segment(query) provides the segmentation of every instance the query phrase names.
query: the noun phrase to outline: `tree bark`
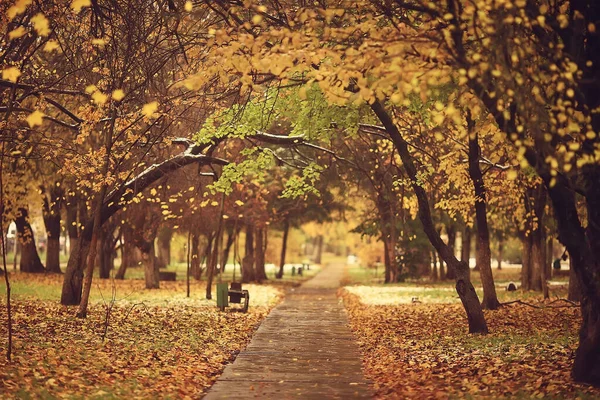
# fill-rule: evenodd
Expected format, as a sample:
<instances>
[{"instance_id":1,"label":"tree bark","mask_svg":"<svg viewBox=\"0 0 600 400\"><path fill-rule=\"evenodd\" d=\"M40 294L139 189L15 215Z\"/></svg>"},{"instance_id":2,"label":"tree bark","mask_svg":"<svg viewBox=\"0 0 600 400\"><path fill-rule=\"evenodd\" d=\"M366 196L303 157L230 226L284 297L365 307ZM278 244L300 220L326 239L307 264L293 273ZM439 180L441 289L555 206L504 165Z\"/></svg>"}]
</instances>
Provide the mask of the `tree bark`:
<instances>
[{"instance_id":1,"label":"tree bark","mask_svg":"<svg viewBox=\"0 0 600 400\"><path fill-rule=\"evenodd\" d=\"M570 256L569 258L569 266L570 270L569 273L568 296L568 300L576 302L581 302L581 286L578 280L578 277L573 267Z\"/></svg>"},{"instance_id":2,"label":"tree bark","mask_svg":"<svg viewBox=\"0 0 600 400\"><path fill-rule=\"evenodd\" d=\"M254 226L250 223L246 223L245 253L242 262L242 282L245 283L253 282L256 279L254 267L255 260L254 243Z\"/></svg>"},{"instance_id":3,"label":"tree bark","mask_svg":"<svg viewBox=\"0 0 600 400\"><path fill-rule=\"evenodd\" d=\"M315 264L321 264L322 262L322 257L324 240L324 236L322 235L317 235L316 251L314 259Z\"/></svg>"},{"instance_id":4,"label":"tree bark","mask_svg":"<svg viewBox=\"0 0 600 400\"><path fill-rule=\"evenodd\" d=\"M446 227L448 238L448 245L453 255L454 253L455 256L456 232L456 228L454 224L447 224ZM455 279L455 273L453 268L449 265L446 271L446 279L453 280Z\"/></svg>"},{"instance_id":5,"label":"tree bark","mask_svg":"<svg viewBox=\"0 0 600 400\"><path fill-rule=\"evenodd\" d=\"M391 281L391 264L389 248L389 243L388 239L384 236L383 238L384 248L384 283L390 283Z\"/></svg>"},{"instance_id":6,"label":"tree bark","mask_svg":"<svg viewBox=\"0 0 600 400\"><path fill-rule=\"evenodd\" d=\"M68 195L65 205L66 213L66 229L69 239L69 255L77 245L78 237L79 239L78 218L77 219L78 211L78 197Z\"/></svg>"},{"instance_id":7,"label":"tree bark","mask_svg":"<svg viewBox=\"0 0 600 400\"><path fill-rule=\"evenodd\" d=\"M200 250L200 235L194 231L191 238L191 274L195 280L201 280L202 271ZM212 247L213 237L214 237L211 233L207 239L207 248L204 253L210 254Z\"/></svg>"},{"instance_id":8,"label":"tree bark","mask_svg":"<svg viewBox=\"0 0 600 400\"><path fill-rule=\"evenodd\" d=\"M468 111L467 116L469 151L469 174L474 188L475 196L475 207L477 227L477 241L478 245L477 260L477 264L480 270L480 275L484 293L483 297L482 306L485 309L494 310L499 308L500 304L497 298L491 266L491 255L489 233L489 229L487 219L487 207L486 190L482 172L479 166L479 161L481 154L481 150L478 140L478 134L475 128L474 123Z\"/></svg>"},{"instance_id":9,"label":"tree bark","mask_svg":"<svg viewBox=\"0 0 600 400\"><path fill-rule=\"evenodd\" d=\"M114 262L116 254L115 246L117 242L115 238L115 229L117 228L116 223L112 222L105 225L101 231L100 241L99 266L99 277L102 279L106 279L110 278L110 273L114 268Z\"/></svg>"},{"instance_id":10,"label":"tree bark","mask_svg":"<svg viewBox=\"0 0 600 400\"><path fill-rule=\"evenodd\" d=\"M402 160L405 171L410 179L413 190L417 198L419 219L429 240L443 260L455 269L456 277L456 289L466 312L470 333L488 333L488 327L478 298L470 279L470 270L467 264L458 260L443 241L435 229L431 215L428 198L424 189L420 184L414 159L408 148L408 144L404 139L390 116L379 101L374 101L370 106L384 126Z\"/></svg>"},{"instance_id":11,"label":"tree bark","mask_svg":"<svg viewBox=\"0 0 600 400\"><path fill-rule=\"evenodd\" d=\"M433 266L431 278L433 282L437 282L438 280L438 265L437 254L434 248L431 253L432 257Z\"/></svg>"},{"instance_id":12,"label":"tree bark","mask_svg":"<svg viewBox=\"0 0 600 400\"><path fill-rule=\"evenodd\" d=\"M522 249L522 253L521 286L522 290L526 291L531 290L532 262L531 261L533 243L531 233L521 232Z\"/></svg>"},{"instance_id":13,"label":"tree bark","mask_svg":"<svg viewBox=\"0 0 600 400\"><path fill-rule=\"evenodd\" d=\"M165 268L170 265L171 261L171 241L173 234L173 229L169 226L163 226L158 230L157 241L157 262L159 268Z\"/></svg>"},{"instance_id":14,"label":"tree bark","mask_svg":"<svg viewBox=\"0 0 600 400\"><path fill-rule=\"evenodd\" d=\"M47 234L46 265L47 272L62 273L60 266L60 248L61 214L61 208L63 195L63 191L57 182L49 189L42 187L43 197L43 219Z\"/></svg>"},{"instance_id":15,"label":"tree bark","mask_svg":"<svg viewBox=\"0 0 600 400\"><path fill-rule=\"evenodd\" d=\"M503 248L504 246L504 239L502 235L500 235L498 239L498 248L497 265L497 269L500 270L502 269Z\"/></svg>"},{"instance_id":16,"label":"tree bark","mask_svg":"<svg viewBox=\"0 0 600 400\"><path fill-rule=\"evenodd\" d=\"M465 225L465 226L462 237L461 238L461 261L462 261L466 262L468 266L470 262L471 246L471 229L470 227Z\"/></svg>"},{"instance_id":17,"label":"tree bark","mask_svg":"<svg viewBox=\"0 0 600 400\"><path fill-rule=\"evenodd\" d=\"M239 231L237 227L237 223L235 224L227 224L227 239L223 249L223 253L222 257L224 265L221 266L223 274L225 271L225 267L228 260L232 245L234 244L235 238ZM234 262L235 265L235 259Z\"/></svg>"},{"instance_id":18,"label":"tree bark","mask_svg":"<svg viewBox=\"0 0 600 400\"><path fill-rule=\"evenodd\" d=\"M265 242L266 242L265 238L267 231L267 227L261 227L256 229L255 242L255 263L256 281L261 282L268 279L266 274L265 267L265 255L266 247Z\"/></svg>"},{"instance_id":19,"label":"tree bark","mask_svg":"<svg viewBox=\"0 0 600 400\"><path fill-rule=\"evenodd\" d=\"M155 247L153 239L152 241L148 242L148 246L142 249L142 255L144 266L145 288L148 289L157 289L160 287L159 270L159 266L155 254Z\"/></svg>"},{"instance_id":20,"label":"tree bark","mask_svg":"<svg viewBox=\"0 0 600 400\"><path fill-rule=\"evenodd\" d=\"M285 261L286 256L287 244L289 229L289 220L286 218L284 221L283 237L282 242L282 247L281 251L279 271L276 276L279 280L283 277Z\"/></svg>"},{"instance_id":21,"label":"tree bark","mask_svg":"<svg viewBox=\"0 0 600 400\"><path fill-rule=\"evenodd\" d=\"M22 272L41 273L45 271L45 269L41 261L38 253L32 228L29 222L28 211L26 208L19 208L17 217L15 220L18 240L20 241L21 247L20 269Z\"/></svg>"},{"instance_id":22,"label":"tree bark","mask_svg":"<svg viewBox=\"0 0 600 400\"><path fill-rule=\"evenodd\" d=\"M225 194L223 194L221 200L219 215L219 219L217 231L215 237L214 248L210 257L210 261L207 265L207 276L206 295L206 299L212 299L212 284L217 265L224 234L224 228L223 230L224 221L223 216L224 212L224 208ZM222 259L221 263L223 266L226 261Z\"/></svg>"}]
</instances>

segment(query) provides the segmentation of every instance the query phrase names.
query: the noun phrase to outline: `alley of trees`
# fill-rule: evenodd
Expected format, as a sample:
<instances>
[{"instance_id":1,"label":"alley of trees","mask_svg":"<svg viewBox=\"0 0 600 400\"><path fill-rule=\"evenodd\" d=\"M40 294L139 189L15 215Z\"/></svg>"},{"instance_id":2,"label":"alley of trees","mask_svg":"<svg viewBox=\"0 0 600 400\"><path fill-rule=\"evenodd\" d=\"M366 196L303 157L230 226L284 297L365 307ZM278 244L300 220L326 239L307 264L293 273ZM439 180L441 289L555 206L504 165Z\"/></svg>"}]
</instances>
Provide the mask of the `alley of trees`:
<instances>
[{"instance_id":1,"label":"alley of trees","mask_svg":"<svg viewBox=\"0 0 600 400\"><path fill-rule=\"evenodd\" d=\"M571 377L578 382L600 385L600 67L599 4L595 1L382 1L100 0L48 1L17 0L0 2L0 186L3 236L14 225L19 243L3 241L3 255L18 249L18 270L24 273L62 273L61 305L76 306L76 317L87 317L90 291L95 279L125 279L129 267L143 264L145 289L159 289L161 269L174 262L173 238L183 239L190 279L207 281L205 299L214 297L212 284L230 259L240 264L239 277L243 283L282 279L290 232L304 224L312 224L301 256L320 264L328 233L321 224L342 220L373 246L362 246L361 259L371 266L383 264L385 282L452 280L463 307L465 333L488 334L487 312L501 307L492 273L508 255L522 265L519 288L548 296L553 262L564 255L569 265L569 301L580 302L582 321ZM31 223L40 215L45 234L45 259L41 259ZM476 273L484 289L480 299L470 279ZM69 242L68 263L61 265L62 242ZM267 262L279 267L275 276L266 274Z\"/></svg>"}]
</instances>

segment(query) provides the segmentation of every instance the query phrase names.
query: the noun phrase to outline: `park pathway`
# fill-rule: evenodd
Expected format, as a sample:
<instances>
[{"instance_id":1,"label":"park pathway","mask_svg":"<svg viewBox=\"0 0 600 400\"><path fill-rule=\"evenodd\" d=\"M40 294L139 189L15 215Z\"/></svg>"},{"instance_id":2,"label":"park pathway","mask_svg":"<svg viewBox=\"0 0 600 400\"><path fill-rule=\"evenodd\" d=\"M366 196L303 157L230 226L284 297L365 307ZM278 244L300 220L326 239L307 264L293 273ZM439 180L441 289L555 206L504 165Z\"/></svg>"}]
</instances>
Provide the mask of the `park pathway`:
<instances>
[{"instance_id":1,"label":"park pathway","mask_svg":"<svg viewBox=\"0 0 600 400\"><path fill-rule=\"evenodd\" d=\"M357 344L347 325L346 313L336 294L343 274L344 264L331 264L314 277L286 295L285 300L271 312L258 329L247 348L237 356L236 360L225 368L224 372L205 396L204 400L235 398L286 399L290 398L319 399L371 398L372 394L361 370L361 359Z\"/></svg>"}]
</instances>

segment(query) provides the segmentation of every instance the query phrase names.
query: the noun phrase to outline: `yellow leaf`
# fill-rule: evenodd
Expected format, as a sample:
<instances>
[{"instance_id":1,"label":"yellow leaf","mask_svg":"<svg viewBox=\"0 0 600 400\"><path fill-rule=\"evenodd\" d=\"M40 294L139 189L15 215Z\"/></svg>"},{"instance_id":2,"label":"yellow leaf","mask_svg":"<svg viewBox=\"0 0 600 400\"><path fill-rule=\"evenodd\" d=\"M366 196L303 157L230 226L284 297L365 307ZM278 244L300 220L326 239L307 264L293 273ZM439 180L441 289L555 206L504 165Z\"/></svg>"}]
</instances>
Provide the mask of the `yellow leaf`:
<instances>
[{"instance_id":1,"label":"yellow leaf","mask_svg":"<svg viewBox=\"0 0 600 400\"><path fill-rule=\"evenodd\" d=\"M262 22L263 18L262 16L257 14L253 16L252 21L255 24L260 24L258 23Z\"/></svg>"},{"instance_id":2,"label":"yellow leaf","mask_svg":"<svg viewBox=\"0 0 600 400\"><path fill-rule=\"evenodd\" d=\"M26 121L31 128L42 124L44 115L43 113L37 110L32 113L26 118Z\"/></svg>"},{"instance_id":3,"label":"yellow leaf","mask_svg":"<svg viewBox=\"0 0 600 400\"><path fill-rule=\"evenodd\" d=\"M43 49L44 51L49 52L53 51L59 48L59 45L57 41L53 40L49 40L45 45Z\"/></svg>"},{"instance_id":4,"label":"yellow leaf","mask_svg":"<svg viewBox=\"0 0 600 400\"><path fill-rule=\"evenodd\" d=\"M217 206L218 204L218 202L217 201L213 201L209 204L211 204L211 206Z\"/></svg>"},{"instance_id":5,"label":"yellow leaf","mask_svg":"<svg viewBox=\"0 0 600 400\"><path fill-rule=\"evenodd\" d=\"M100 91L98 90L94 92L91 97L92 97L93 102L99 105L106 103L108 96Z\"/></svg>"},{"instance_id":6,"label":"yellow leaf","mask_svg":"<svg viewBox=\"0 0 600 400\"><path fill-rule=\"evenodd\" d=\"M190 186L188 189L189 192L190 190L190 192L195 190L195 187L194 186Z\"/></svg>"},{"instance_id":7,"label":"yellow leaf","mask_svg":"<svg viewBox=\"0 0 600 400\"><path fill-rule=\"evenodd\" d=\"M144 105L141 112L145 116L149 118L158 110L158 103L157 101L153 101Z\"/></svg>"},{"instance_id":8,"label":"yellow leaf","mask_svg":"<svg viewBox=\"0 0 600 400\"><path fill-rule=\"evenodd\" d=\"M106 44L106 40L101 38L96 38L92 40L92 44L95 45L102 47Z\"/></svg>"},{"instance_id":9,"label":"yellow leaf","mask_svg":"<svg viewBox=\"0 0 600 400\"><path fill-rule=\"evenodd\" d=\"M235 203L236 204L239 206L245 205L244 204L244 202L240 201L241 200L236 200Z\"/></svg>"},{"instance_id":10,"label":"yellow leaf","mask_svg":"<svg viewBox=\"0 0 600 400\"><path fill-rule=\"evenodd\" d=\"M184 7L185 11L190 12L192 11L193 7L193 5L191 1L186 1L186 4L185 2Z\"/></svg>"},{"instance_id":11,"label":"yellow leaf","mask_svg":"<svg viewBox=\"0 0 600 400\"><path fill-rule=\"evenodd\" d=\"M71 7L76 14L78 14L82 9L82 8L91 6L91 0L75 0L71 2Z\"/></svg>"},{"instance_id":12,"label":"yellow leaf","mask_svg":"<svg viewBox=\"0 0 600 400\"><path fill-rule=\"evenodd\" d=\"M94 85L93 84L91 85L86 86L85 91L86 93L90 94L98 90L98 88Z\"/></svg>"},{"instance_id":13,"label":"yellow leaf","mask_svg":"<svg viewBox=\"0 0 600 400\"><path fill-rule=\"evenodd\" d=\"M122 89L118 89L114 91L113 90L112 97L113 99L117 101L118 101L122 100L125 96L125 94Z\"/></svg>"},{"instance_id":14,"label":"yellow leaf","mask_svg":"<svg viewBox=\"0 0 600 400\"><path fill-rule=\"evenodd\" d=\"M11 21L18 15L24 12L25 11L27 6L32 3L32 0L18 0L16 3L7 10L7 16L9 21Z\"/></svg>"},{"instance_id":15,"label":"yellow leaf","mask_svg":"<svg viewBox=\"0 0 600 400\"><path fill-rule=\"evenodd\" d=\"M150 193L152 196L156 196L157 195L157 191L156 188L152 188L150 192Z\"/></svg>"},{"instance_id":16,"label":"yellow leaf","mask_svg":"<svg viewBox=\"0 0 600 400\"><path fill-rule=\"evenodd\" d=\"M512 169L508 171L506 175L508 180L514 180L516 179L518 174L516 170Z\"/></svg>"},{"instance_id":17,"label":"yellow leaf","mask_svg":"<svg viewBox=\"0 0 600 400\"><path fill-rule=\"evenodd\" d=\"M10 67L2 70L2 79L15 83L21 74L20 70L18 68L14 67Z\"/></svg>"},{"instance_id":18,"label":"yellow leaf","mask_svg":"<svg viewBox=\"0 0 600 400\"><path fill-rule=\"evenodd\" d=\"M33 26L37 33L41 36L47 36L49 35L51 31L49 27L49 22L47 18L45 17L43 13L38 13L32 17L31 20Z\"/></svg>"},{"instance_id":19,"label":"yellow leaf","mask_svg":"<svg viewBox=\"0 0 600 400\"><path fill-rule=\"evenodd\" d=\"M27 32L23 26L19 26L19 27L9 32L9 39L12 39L10 40L21 37Z\"/></svg>"}]
</instances>

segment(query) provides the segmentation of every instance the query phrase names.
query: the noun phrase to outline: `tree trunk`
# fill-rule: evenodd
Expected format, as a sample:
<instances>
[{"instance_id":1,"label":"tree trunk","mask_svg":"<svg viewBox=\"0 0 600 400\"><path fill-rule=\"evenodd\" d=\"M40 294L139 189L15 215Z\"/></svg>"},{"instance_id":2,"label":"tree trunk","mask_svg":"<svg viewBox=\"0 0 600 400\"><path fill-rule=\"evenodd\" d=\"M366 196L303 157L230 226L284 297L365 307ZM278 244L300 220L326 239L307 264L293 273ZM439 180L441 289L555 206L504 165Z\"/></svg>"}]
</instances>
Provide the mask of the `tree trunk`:
<instances>
[{"instance_id":1,"label":"tree trunk","mask_svg":"<svg viewBox=\"0 0 600 400\"><path fill-rule=\"evenodd\" d=\"M498 241L498 248L497 265L497 269L500 270L502 269L503 248L504 244L504 240L503 236L499 236Z\"/></svg>"},{"instance_id":2,"label":"tree trunk","mask_svg":"<svg viewBox=\"0 0 600 400\"><path fill-rule=\"evenodd\" d=\"M89 252L85 269L85 274L83 282L83 288L81 298L76 316L79 318L86 318L90 292L98 247L98 240L101 230L101 216L103 200L106 194L107 188L107 184L102 184L100 191L96 197L94 205L94 226L91 237L89 248ZM109 160L106 158L108 154L105 158L103 169L103 176L106 176Z\"/></svg>"},{"instance_id":3,"label":"tree trunk","mask_svg":"<svg viewBox=\"0 0 600 400\"><path fill-rule=\"evenodd\" d=\"M225 194L223 194L221 200L219 215L219 219L218 226L215 239L214 248L212 254L210 258L210 262L207 266L207 276L206 295L206 299L212 299L212 287L213 279L216 269L219 260L218 259L222 245L224 233L224 221L223 217L224 213L224 208ZM226 260L221 260L221 265L225 264Z\"/></svg>"},{"instance_id":4,"label":"tree trunk","mask_svg":"<svg viewBox=\"0 0 600 400\"><path fill-rule=\"evenodd\" d=\"M469 173L474 189L476 199L475 206L477 229L477 241L478 245L477 260L477 264L480 270L480 275L484 293L483 297L482 306L485 309L494 310L498 308L500 304L497 298L491 266L491 255L489 233L487 218L487 209L486 190L482 172L479 166L479 161L481 154L481 150L478 140L478 134L475 130L474 123L469 112L467 112L467 118L469 150Z\"/></svg>"},{"instance_id":5,"label":"tree trunk","mask_svg":"<svg viewBox=\"0 0 600 400\"><path fill-rule=\"evenodd\" d=\"M62 273L60 266L60 248L61 214L61 210L63 195L63 191L58 181L48 189L42 186L43 200L43 219L47 234L46 271L56 273Z\"/></svg>"},{"instance_id":6,"label":"tree trunk","mask_svg":"<svg viewBox=\"0 0 600 400\"><path fill-rule=\"evenodd\" d=\"M159 267L156 259L155 252L155 247L153 239L152 241L148 243L148 247L142 250L142 255L144 266L145 288L148 289L157 289L160 287L159 272Z\"/></svg>"},{"instance_id":7,"label":"tree trunk","mask_svg":"<svg viewBox=\"0 0 600 400\"><path fill-rule=\"evenodd\" d=\"M455 251L456 237L456 228L454 224L447 224L446 227L448 238L448 245L453 255L457 254ZM453 280L455 279L455 273L453 269L449 264L446 273L446 279Z\"/></svg>"},{"instance_id":8,"label":"tree trunk","mask_svg":"<svg viewBox=\"0 0 600 400\"><path fill-rule=\"evenodd\" d=\"M100 242L99 267L100 265L99 273L100 279L107 279L110 277L110 273L114 268L114 261L116 253L115 248L116 243L115 234L116 224L112 223L108 223L101 231Z\"/></svg>"},{"instance_id":9,"label":"tree trunk","mask_svg":"<svg viewBox=\"0 0 600 400\"><path fill-rule=\"evenodd\" d=\"M253 282L256 279L254 267L255 260L254 249L254 226L250 223L246 223L245 253L242 262L242 282L245 283Z\"/></svg>"},{"instance_id":10,"label":"tree trunk","mask_svg":"<svg viewBox=\"0 0 600 400\"><path fill-rule=\"evenodd\" d=\"M384 283L390 283L391 281L391 264L388 239L384 236L383 240L384 246Z\"/></svg>"},{"instance_id":11,"label":"tree trunk","mask_svg":"<svg viewBox=\"0 0 600 400\"><path fill-rule=\"evenodd\" d=\"M521 286L522 290L526 291L531 290L532 262L531 260L532 256L532 249L533 243L531 233L521 232L522 250Z\"/></svg>"},{"instance_id":12,"label":"tree trunk","mask_svg":"<svg viewBox=\"0 0 600 400\"><path fill-rule=\"evenodd\" d=\"M194 232L191 238L191 274L195 280L200 280L202 272L200 249L200 238L199 234ZM212 247L213 236L212 234L208 236L207 246L209 247L204 251L209 253L210 254Z\"/></svg>"},{"instance_id":13,"label":"tree trunk","mask_svg":"<svg viewBox=\"0 0 600 400\"><path fill-rule=\"evenodd\" d=\"M38 273L44 272L45 269L39 257L38 253L32 228L29 222L28 211L26 208L19 208L17 217L15 220L17 231L17 237L21 244L20 270L23 272Z\"/></svg>"},{"instance_id":14,"label":"tree trunk","mask_svg":"<svg viewBox=\"0 0 600 400\"><path fill-rule=\"evenodd\" d=\"M462 237L461 238L461 261L462 261L466 262L468 266L470 264L471 244L471 229L470 227L465 225L465 226Z\"/></svg>"},{"instance_id":15,"label":"tree trunk","mask_svg":"<svg viewBox=\"0 0 600 400\"><path fill-rule=\"evenodd\" d=\"M433 282L437 282L438 280L438 266L437 253L434 248L431 252L432 260L433 264L433 268L431 278Z\"/></svg>"},{"instance_id":16,"label":"tree trunk","mask_svg":"<svg viewBox=\"0 0 600 400\"><path fill-rule=\"evenodd\" d=\"M577 275L574 269L571 261L571 257L569 257L569 269L570 267L569 275L568 296L568 300L576 302L581 302L581 286L579 283Z\"/></svg>"},{"instance_id":17,"label":"tree trunk","mask_svg":"<svg viewBox=\"0 0 600 400\"><path fill-rule=\"evenodd\" d=\"M127 268L135 266L139 263L140 259L138 257L138 249L134 246L133 241L133 231L129 227L123 226L122 229L122 237L123 241L122 246L122 251L121 264L116 274L115 275L115 279L124 280Z\"/></svg>"},{"instance_id":18,"label":"tree trunk","mask_svg":"<svg viewBox=\"0 0 600 400\"><path fill-rule=\"evenodd\" d=\"M171 262L171 241L173 234L173 229L169 226L164 226L159 229L157 237L157 262L159 268L166 268Z\"/></svg>"},{"instance_id":19,"label":"tree trunk","mask_svg":"<svg viewBox=\"0 0 600 400\"><path fill-rule=\"evenodd\" d=\"M47 272L58 273L62 273L62 270L60 268L60 238L53 237L52 238L48 232L47 243L47 249L46 260Z\"/></svg>"},{"instance_id":20,"label":"tree trunk","mask_svg":"<svg viewBox=\"0 0 600 400\"><path fill-rule=\"evenodd\" d=\"M419 219L429 240L443 260L454 268L456 275L456 289L466 312L470 333L488 333L488 327L476 292L470 280L470 270L467 264L458 260L441 239L440 235L436 232L431 215L427 194L419 181L415 160L409 150L408 144L404 139L390 116L379 101L374 101L370 106L384 126L401 158L405 170L411 181L412 187L417 199Z\"/></svg>"},{"instance_id":21,"label":"tree trunk","mask_svg":"<svg viewBox=\"0 0 600 400\"><path fill-rule=\"evenodd\" d=\"M546 264L545 249L546 246L544 238L544 210L546 203L545 189L541 183L539 186L532 191L533 210L537 220L536 226L532 233L532 256L531 261L532 265L531 282L530 289L537 291L542 291L544 288L546 283L543 277L545 277L545 262Z\"/></svg>"},{"instance_id":22,"label":"tree trunk","mask_svg":"<svg viewBox=\"0 0 600 400\"><path fill-rule=\"evenodd\" d=\"M265 253L266 249L265 242L265 236L267 232L267 227L256 228L255 243L255 263L256 281L261 282L268 279L266 274L265 267Z\"/></svg>"},{"instance_id":23,"label":"tree trunk","mask_svg":"<svg viewBox=\"0 0 600 400\"><path fill-rule=\"evenodd\" d=\"M315 264L321 264L322 262L323 245L324 241L324 236L322 235L317 235L316 251L314 259Z\"/></svg>"},{"instance_id":24,"label":"tree trunk","mask_svg":"<svg viewBox=\"0 0 600 400\"><path fill-rule=\"evenodd\" d=\"M285 261L286 254L287 244L289 229L289 222L287 218L284 221L284 226L282 244L279 271L276 276L279 280L283 277Z\"/></svg>"},{"instance_id":25,"label":"tree trunk","mask_svg":"<svg viewBox=\"0 0 600 400\"><path fill-rule=\"evenodd\" d=\"M239 230L236 223L235 225L231 224L227 224L227 239L224 246L223 251L222 259L223 259L222 271L224 274L226 264L229 258L229 255L236 236L239 232ZM235 259L234 264L235 266Z\"/></svg>"},{"instance_id":26,"label":"tree trunk","mask_svg":"<svg viewBox=\"0 0 600 400\"><path fill-rule=\"evenodd\" d=\"M79 236L78 221L77 217L78 211L78 196L68 196L65 204L66 212L66 229L69 239L69 254L71 254L73 250L77 245L77 243Z\"/></svg>"}]
</instances>

